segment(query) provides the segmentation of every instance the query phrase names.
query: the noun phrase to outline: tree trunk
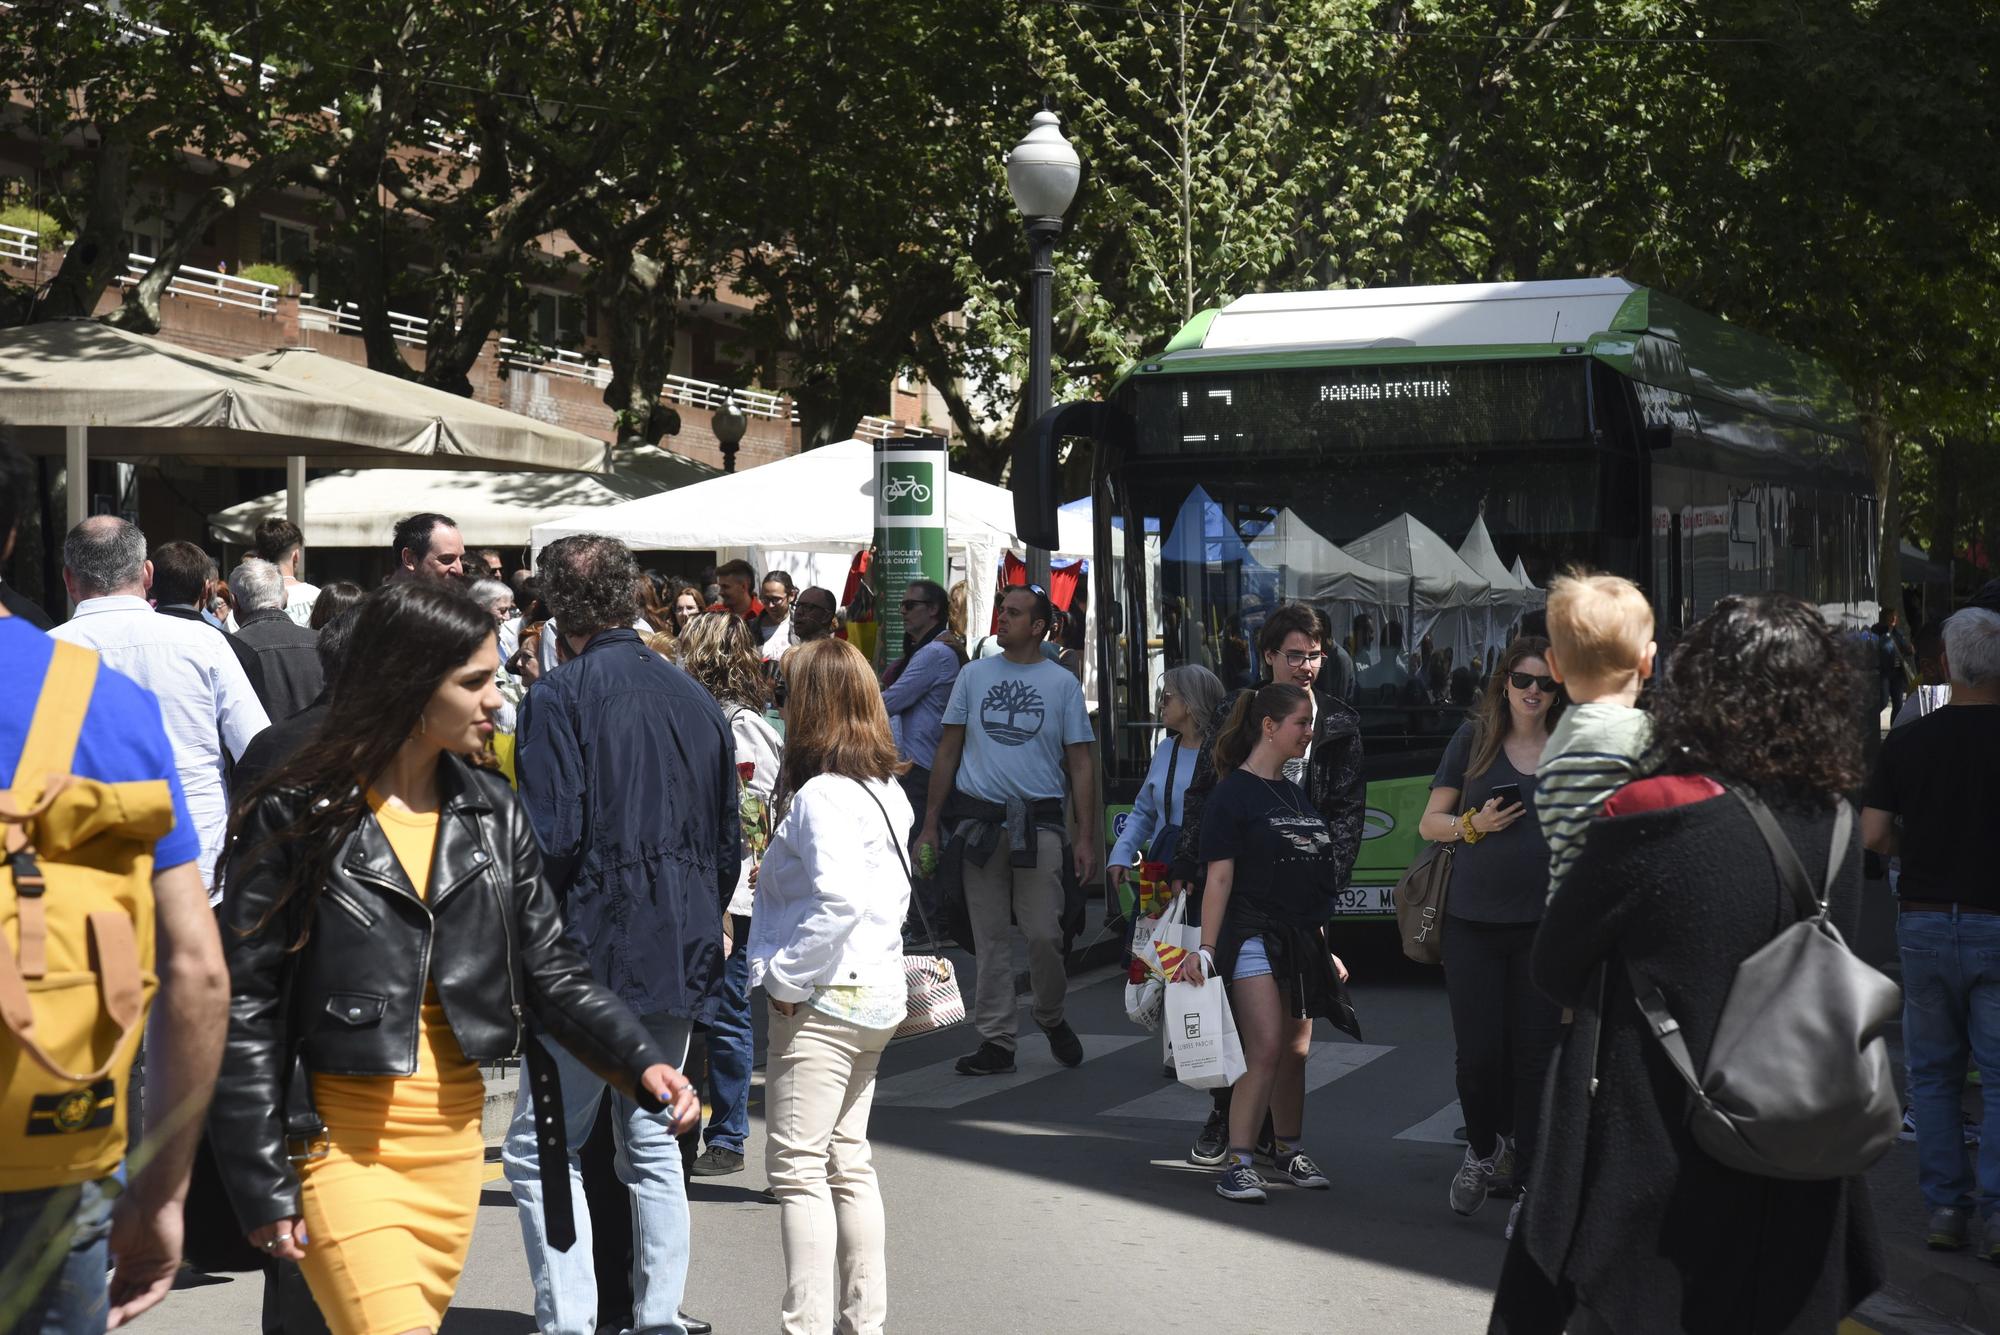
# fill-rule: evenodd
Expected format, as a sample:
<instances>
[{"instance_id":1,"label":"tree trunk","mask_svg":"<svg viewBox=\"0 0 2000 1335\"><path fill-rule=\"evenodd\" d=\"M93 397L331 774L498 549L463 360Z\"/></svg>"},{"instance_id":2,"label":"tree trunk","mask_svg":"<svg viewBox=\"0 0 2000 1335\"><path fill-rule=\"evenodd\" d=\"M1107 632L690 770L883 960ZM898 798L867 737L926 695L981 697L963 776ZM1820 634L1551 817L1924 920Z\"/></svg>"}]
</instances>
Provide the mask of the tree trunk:
<instances>
[{"instance_id":1,"label":"tree trunk","mask_svg":"<svg viewBox=\"0 0 2000 1335\"><path fill-rule=\"evenodd\" d=\"M120 124L108 127L93 166L91 194L86 216L55 277L47 284L40 301L33 306L31 320L92 317L98 300L126 263L123 235L132 179L134 150L130 127Z\"/></svg>"},{"instance_id":2,"label":"tree trunk","mask_svg":"<svg viewBox=\"0 0 2000 1335\"><path fill-rule=\"evenodd\" d=\"M610 255L597 249L601 265L596 283L607 322L612 374L602 399L617 414L619 445L656 445L663 436L679 432L679 416L661 403L661 389L671 361L678 310L677 269L662 261L629 246Z\"/></svg>"}]
</instances>

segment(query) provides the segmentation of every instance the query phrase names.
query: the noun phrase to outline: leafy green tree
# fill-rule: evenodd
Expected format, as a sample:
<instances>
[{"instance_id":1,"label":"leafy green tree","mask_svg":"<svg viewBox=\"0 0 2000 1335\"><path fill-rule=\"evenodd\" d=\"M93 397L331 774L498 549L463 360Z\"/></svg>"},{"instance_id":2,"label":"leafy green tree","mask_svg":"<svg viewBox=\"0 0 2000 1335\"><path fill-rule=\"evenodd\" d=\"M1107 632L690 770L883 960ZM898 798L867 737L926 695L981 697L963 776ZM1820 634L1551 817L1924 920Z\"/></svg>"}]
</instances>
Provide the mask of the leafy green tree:
<instances>
[{"instance_id":1,"label":"leafy green tree","mask_svg":"<svg viewBox=\"0 0 2000 1335\"><path fill-rule=\"evenodd\" d=\"M158 330L160 297L203 236L247 198L290 177L313 156L321 125L296 113L302 86L285 78L251 79L265 51L301 43L321 7L281 1L253 8L241 24L218 19L215 6L184 0L133 0L116 6L16 5L0 28L0 69L18 71L10 81L23 96L3 113L44 148L42 204L74 236L53 277L36 293L0 283L0 323L87 316L127 266L127 226L157 209L140 184L157 173L197 176L193 202L162 217L164 243L143 275L128 290L115 322L144 333Z\"/></svg>"}]
</instances>

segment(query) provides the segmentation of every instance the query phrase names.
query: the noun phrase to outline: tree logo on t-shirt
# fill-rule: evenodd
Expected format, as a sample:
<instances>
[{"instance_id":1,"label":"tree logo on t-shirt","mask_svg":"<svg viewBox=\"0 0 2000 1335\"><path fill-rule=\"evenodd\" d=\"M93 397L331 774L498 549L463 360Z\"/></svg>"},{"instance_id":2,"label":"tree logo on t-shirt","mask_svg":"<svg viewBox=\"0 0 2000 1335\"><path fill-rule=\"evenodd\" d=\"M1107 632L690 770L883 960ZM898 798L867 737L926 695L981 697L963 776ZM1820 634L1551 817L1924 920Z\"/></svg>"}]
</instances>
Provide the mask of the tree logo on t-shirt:
<instances>
[{"instance_id":1,"label":"tree logo on t-shirt","mask_svg":"<svg viewBox=\"0 0 2000 1335\"><path fill-rule=\"evenodd\" d=\"M1043 696L1026 680L1010 678L999 681L990 688L981 702L980 719L983 731L994 740L1007 746L1020 746L1035 737L1041 729L1045 714Z\"/></svg>"}]
</instances>

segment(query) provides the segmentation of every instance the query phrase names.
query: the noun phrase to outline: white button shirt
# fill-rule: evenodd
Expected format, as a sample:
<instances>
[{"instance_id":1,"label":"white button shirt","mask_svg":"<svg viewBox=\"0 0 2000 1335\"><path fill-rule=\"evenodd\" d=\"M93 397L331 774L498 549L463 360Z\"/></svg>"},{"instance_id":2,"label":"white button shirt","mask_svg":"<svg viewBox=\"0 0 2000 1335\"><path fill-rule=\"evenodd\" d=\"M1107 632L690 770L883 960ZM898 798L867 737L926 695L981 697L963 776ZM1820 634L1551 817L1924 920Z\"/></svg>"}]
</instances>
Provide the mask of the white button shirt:
<instances>
[{"instance_id":1,"label":"white button shirt","mask_svg":"<svg viewBox=\"0 0 2000 1335\"><path fill-rule=\"evenodd\" d=\"M106 664L130 677L157 696L192 820L199 836L201 874L205 885L212 884L216 862L225 842L229 802L222 747L238 758L251 739L271 723L233 652L213 627L159 614L142 598L122 595L88 599L79 604L71 619L51 632L53 636L97 651Z\"/></svg>"}]
</instances>

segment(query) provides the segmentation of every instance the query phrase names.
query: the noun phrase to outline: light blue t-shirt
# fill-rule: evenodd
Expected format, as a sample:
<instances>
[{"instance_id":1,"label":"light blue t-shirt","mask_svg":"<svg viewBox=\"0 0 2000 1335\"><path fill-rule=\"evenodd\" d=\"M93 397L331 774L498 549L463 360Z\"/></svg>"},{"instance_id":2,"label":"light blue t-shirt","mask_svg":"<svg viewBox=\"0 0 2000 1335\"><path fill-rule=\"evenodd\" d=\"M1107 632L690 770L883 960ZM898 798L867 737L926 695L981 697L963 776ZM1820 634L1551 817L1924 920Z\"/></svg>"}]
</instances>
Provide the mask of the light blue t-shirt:
<instances>
[{"instance_id":1,"label":"light blue t-shirt","mask_svg":"<svg viewBox=\"0 0 2000 1335\"><path fill-rule=\"evenodd\" d=\"M1024 666L1001 656L970 662L959 672L942 718L943 725L964 725L967 734L955 784L959 791L985 802L1003 803L1018 797L1033 801L1062 798L1065 791L1064 746L1094 740L1079 680L1067 669L1046 659Z\"/></svg>"}]
</instances>

